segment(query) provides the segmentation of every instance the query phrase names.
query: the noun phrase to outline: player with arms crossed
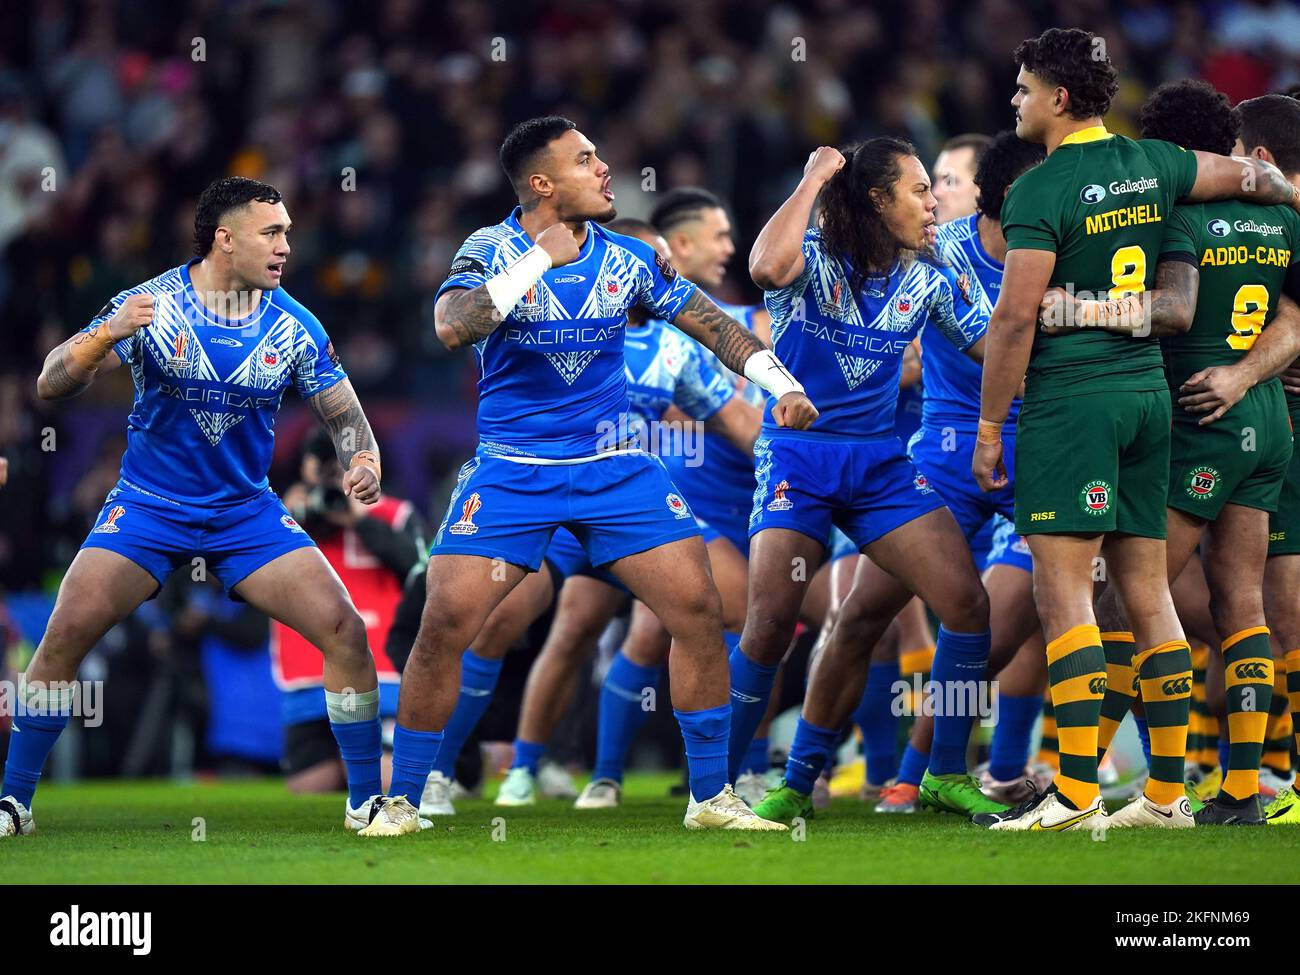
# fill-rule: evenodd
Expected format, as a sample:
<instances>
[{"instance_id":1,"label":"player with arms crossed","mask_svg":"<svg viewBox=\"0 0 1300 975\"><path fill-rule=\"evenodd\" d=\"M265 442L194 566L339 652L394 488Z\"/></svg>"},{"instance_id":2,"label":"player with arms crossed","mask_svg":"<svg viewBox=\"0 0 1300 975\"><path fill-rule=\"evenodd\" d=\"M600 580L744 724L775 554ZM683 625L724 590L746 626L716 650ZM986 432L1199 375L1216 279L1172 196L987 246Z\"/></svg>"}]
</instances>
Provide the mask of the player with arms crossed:
<instances>
[{"instance_id":1,"label":"player with arms crossed","mask_svg":"<svg viewBox=\"0 0 1300 975\"><path fill-rule=\"evenodd\" d=\"M871 650L913 595L921 596L941 620L933 678L941 683L954 676L982 677L990 640L987 597L960 529L937 492L913 466L893 428L903 354L922 325L933 325L955 345L978 358L986 322L953 271L917 254L933 246L935 202L926 171L909 143L887 137L868 140L845 154L825 146L811 154L800 184L762 230L750 255L751 276L766 292L774 343L814 384L826 410L802 440L793 440L769 420L755 448L757 482L750 525L752 552L748 612L738 664L751 663L746 688L765 703L771 687L771 671L789 645L807 584L799 568L821 562L833 524L864 554L826 646L814 665L783 782L755 807L759 815L784 821L812 815L811 787L863 694ZM934 774L965 779L967 800L990 810L1007 808L986 799L966 772L965 754L971 714L936 724ZM755 706L748 728L737 727L743 747L762 713ZM805 229L819 196L822 208L819 229Z\"/></svg>"},{"instance_id":2,"label":"player with arms crossed","mask_svg":"<svg viewBox=\"0 0 1300 975\"><path fill-rule=\"evenodd\" d=\"M522 122L501 145L501 163L521 203L504 222L473 233L458 253L436 303L435 322L440 339L451 348L473 345L480 361L479 450L462 472L429 558L426 608L404 675L395 741L392 795L420 795L457 699L462 651L500 600L540 563L556 527L565 526L580 540L594 566L605 566L661 619L673 637L672 696L686 743L692 792L684 822L688 828L781 829L759 818L733 792L725 776L730 710L719 601L695 520L658 460L632 442L601 451L600 442L629 409L623 347L627 308L639 303L713 350L726 367L758 383L778 398L777 423L803 430L816 418L816 410L775 355L664 262L649 245L598 226L616 216L608 167L570 120L552 116ZM396 798L371 825L368 835L400 835L418 830L414 808Z\"/></svg>"},{"instance_id":3,"label":"player with arms crossed","mask_svg":"<svg viewBox=\"0 0 1300 975\"><path fill-rule=\"evenodd\" d=\"M31 801L44 761L68 719L68 694L56 683L73 681L83 658L109 629L154 595L177 566L201 558L231 594L302 634L323 652L328 716L346 766L349 793L344 825L363 829L386 802L380 783L381 737L377 675L362 619L336 573L268 486L274 423L284 390L292 385L330 432L343 469L345 494L372 505L380 498L380 458L368 422L317 318L279 287L289 251L290 220L278 190L264 183L230 176L211 184L199 198L195 220L196 258L114 298L88 327L50 352L37 383L41 399L62 399L77 395L102 373L127 364L134 380L135 396L120 479L61 584L53 614L25 677L24 715L16 720L0 796L0 836L32 832Z\"/></svg>"},{"instance_id":4,"label":"player with arms crossed","mask_svg":"<svg viewBox=\"0 0 1300 975\"><path fill-rule=\"evenodd\" d=\"M1180 403L1173 416L1168 502L1168 575L1171 582L1183 571L1209 525L1203 561L1210 596L1209 607L1223 656L1230 751L1221 791L1194 819L1197 825L1261 825L1264 821L1258 775L1274 682L1273 657L1263 595L1270 522L1279 512L1279 500L1292 458L1292 431L1282 386L1276 377L1300 352L1295 304L1281 305L1285 285L1300 291L1300 239L1300 215L1287 206L1260 207L1237 200L1177 206L1165 233L1155 285L1146 304L1147 313L1120 322L1116 307L1094 309L1093 302L1075 299L1070 313L1095 317L1101 327L1121 332L1135 328L1163 338L1170 387ZM1276 161L1278 140L1300 129L1300 102L1278 95L1244 101L1234 113L1226 97L1204 82L1188 80L1161 85L1141 109L1142 136L1212 153L1245 153L1241 132ZM1112 826L1190 827L1194 824L1185 799L1163 806L1148 796L1140 797L1110 817ZM1146 717L1152 732L1151 782L1180 781L1184 755L1170 755L1163 741L1164 705L1146 702ZM1121 716L1133 699L1131 660L1127 672L1108 682L1102 713ZM1112 589L1097 604L1102 626L1133 643ZM1300 162L1282 154L1283 173L1295 183ZM1045 300L1069 302L1065 293L1052 289ZM1103 732L1098 749L1104 753L1110 738Z\"/></svg>"},{"instance_id":5,"label":"player with arms crossed","mask_svg":"<svg viewBox=\"0 0 1300 975\"><path fill-rule=\"evenodd\" d=\"M989 562L997 515L1013 516L1013 487L1011 483L995 494L982 493L970 477L969 467L978 432L981 367L959 351L937 330L926 328L921 335L924 390L922 426L908 444L911 459L941 495L971 547L990 598L992 631L989 667L990 677L1001 671L1040 628L1033 610L1029 565L1013 532L1003 530L998 540L999 562ZM1003 200L1014 179L1043 160L1043 150L1006 131L994 138L979 160L975 185L978 192L977 212L938 225L936 252L961 277L975 280L982 315L989 316L1000 292L1005 243L1000 224ZM929 808L951 811L943 785L923 772L932 746L932 717L921 713L914 722L899 781L881 803L887 812L913 797ZM1032 727L1041 706L1042 695L1009 695L999 686L999 720L994 738L999 760L1005 753L1027 755ZM993 777L983 790L996 800L1018 802L1028 794L1024 761L1009 769L1005 760L993 763L1003 778ZM1017 400L1004 428L1004 436L1014 437ZM1031 639L1027 650L1042 650Z\"/></svg>"},{"instance_id":6,"label":"player with arms crossed","mask_svg":"<svg viewBox=\"0 0 1300 975\"><path fill-rule=\"evenodd\" d=\"M1165 806L1180 801L1190 695L1191 658L1166 580L1165 529L1171 406L1158 342L1094 328L1073 328L1067 335L1034 337L1041 303L1049 285L1067 286L1141 309L1141 293L1152 286L1163 237L1175 202L1239 197L1263 204L1292 203L1300 198L1274 166L1182 149L1164 141L1136 141L1110 134L1101 122L1118 87L1109 58L1099 58L1099 39L1080 29L1051 29L1017 47L1017 135L1045 145L1049 157L1014 183L1002 209L1007 249L1002 290L990 325L973 474L986 492L1006 486L1001 430L1022 377L1026 384L1016 440L1016 530L1028 539L1034 562L1035 601L1048 643L1049 678L1062 761L1054 786L1003 815L977 816L976 823L1003 830L1105 828L1106 818L1097 784L1098 728L1107 675L1106 658L1093 609L1094 561L1104 553L1107 574L1132 625L1137 649L1134 661L1144 700L1160 704L1166 721L1162 754L1176 755L1181 771L1172 781L1149 782L1146 796Z\"/></svg>"}]
</instances>

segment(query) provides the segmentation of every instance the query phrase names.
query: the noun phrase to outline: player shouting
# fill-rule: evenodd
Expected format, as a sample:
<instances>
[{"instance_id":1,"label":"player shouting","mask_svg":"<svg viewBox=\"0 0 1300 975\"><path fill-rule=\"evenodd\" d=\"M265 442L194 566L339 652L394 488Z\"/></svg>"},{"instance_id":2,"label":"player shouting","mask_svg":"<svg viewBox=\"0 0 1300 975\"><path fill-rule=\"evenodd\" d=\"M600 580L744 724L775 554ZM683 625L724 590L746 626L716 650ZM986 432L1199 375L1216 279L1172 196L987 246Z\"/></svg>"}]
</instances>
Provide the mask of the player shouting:
<instances>
[{"instance_id":1,"label":"player shouting","mask_svg":"<svg viewBox=\"0 0 1300 975\"><path fill-rule=\"evenodd\" d=\"M842 153L826 146L811 154L801 183L761 231L750 256L751 275L766 292L774 343L811 380L826 408L804 439L792 439L769 420L755 448L757 484L750 526L752 548L748 616L739 649L750 666L745 687L750 696L766 701L771 689L771 669L787 650L806 587L806 567L820 562L834 524L865 554L825 649L814 665L802 714L790 751L785 781L756 806L757 814L786 821L811 815L811 789L826 757L862 696L871 649L914 594L922 598L942 621L932 679L941 683L982 678L990 644L988 601L964 537L938 493L913 466L893 428L903 353L922 325L932 324L955 345L977 357L986 321L972 302L972 285L918 252L930 251L937 208L926 171L909 143L878 137ZM937 723L931 772L965 782L961 800L975 809L1005 809L984 797L966 771L966 744L973 714L945 712ZM821 197L820 228L806 231L813 204Z\"/></svg>"},{"instance_id":2,"label":"player shouting","mask_svg":"<svg viewBox=\"0 0 1300 975\"><path fill-rule=\"evenodd\" d=\"M552 116L522 122L502 143L501 162L521 201L504 222L474 232L458 252L436 303L438 336L450 347L474 346L480 364L479 451L464 467L429 560L426 606L419 635L404 672L394 748L394 795L417 796L423 789L460 686L461 654L496 604L531 571L537 571L556 527L566 526L582 543L593 565L607 567L660 618L673 637L672 695L686 744L692 791L684 822L690 828L780 829L756 816L733 792L725 775L730 709L719 601L695 520L658 460L633 441L608 443L608 432L624 426L629 403L623 349L627 308L638 302L712 349L728 368L763 386L776 397L775 422L796 429L808 428L818 413L775 355L676 272L642 241L609 232L597 224L615 217L608 167L570 120ZM398 835L418 830L415 811L394 799L366 835Z\"/></svg>"},{"instance_id":3,"label":"player shouting","mask_svg":"<svg viewBox=\"0 0 1300 975\"><path fill-rule=\"evenodd\" d=\"M380 782L381 737L377 675L362 620L337 575L268 485L274 423L284 390L292 385L329 430L342 467L344 492L368 505L380 499L380 458L367 420L318 318L279 287L288 256L290 220L278 190L257 181L230 176L212 183L199 198L195 219L196 258L114 298L89 326L50 352L38 381L38 394L47 400L76 396L105 371L129 365L136 390L119 480L64 578L46 631L24 677L23 714L16 719L0 796L0 837L34 830L29 808L46 757L69 719L70 691L81 661L108 630L153 596L179 564L214 572L230 593L308 638L323 654L328 717L346 767L349 792L344 825L360 830L385 803Z\"/></svg>"}]
</instances>

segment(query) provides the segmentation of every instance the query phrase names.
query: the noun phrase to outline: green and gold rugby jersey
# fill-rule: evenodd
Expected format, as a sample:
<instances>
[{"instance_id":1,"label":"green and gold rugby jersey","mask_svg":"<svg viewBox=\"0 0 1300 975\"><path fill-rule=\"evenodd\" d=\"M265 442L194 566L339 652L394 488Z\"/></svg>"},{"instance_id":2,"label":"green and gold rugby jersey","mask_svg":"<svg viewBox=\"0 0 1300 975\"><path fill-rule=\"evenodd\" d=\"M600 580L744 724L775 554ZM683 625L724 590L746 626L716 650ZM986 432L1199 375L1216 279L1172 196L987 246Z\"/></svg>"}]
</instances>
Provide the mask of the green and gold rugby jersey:
<instances>
[{"instance_id":1,"label":"green and gold rugby jersey","mask_svg":"<svg viewBox=\"0 0 1300 975\"><path fill-rule=\"evenodd\" d=\"M1169 222L1160 258L1185 260L1199 269L1199 288L1194 318L1189 331L1163 340L1169 371L1169 385L1176 390L1195 372L1206 367L1232 364L1243 357L1275 315L1289 267L1300 262L1300 214L1288 206L1260 206L1233 200L1177 206Z\"/></svg>"},{"instance_id":2,"label":"green and gold rugby jersey","mask_svg":"<svg viewBox=\"0 0 1300 975\"><path fill-rule=\"evenodd\" d=\"M1195 155L1173 144L1156 140L1131 140L1098 126L1072 133L1044 162L1020 176L1010 188L1002 210L1002 227L1009 249L1047 250L1057 254L1050 286L1065 288L1081 298L1117 298L1151 289L1167 224L1177 200L1190 193L1196 177ZM1162 389L1167 385L1159 343L1150 339L1129 337L1092 328L1057 336L1036 335L1027 374L1025 402L1060 398L1083 392Z\"/></svg>"}]
</instances>

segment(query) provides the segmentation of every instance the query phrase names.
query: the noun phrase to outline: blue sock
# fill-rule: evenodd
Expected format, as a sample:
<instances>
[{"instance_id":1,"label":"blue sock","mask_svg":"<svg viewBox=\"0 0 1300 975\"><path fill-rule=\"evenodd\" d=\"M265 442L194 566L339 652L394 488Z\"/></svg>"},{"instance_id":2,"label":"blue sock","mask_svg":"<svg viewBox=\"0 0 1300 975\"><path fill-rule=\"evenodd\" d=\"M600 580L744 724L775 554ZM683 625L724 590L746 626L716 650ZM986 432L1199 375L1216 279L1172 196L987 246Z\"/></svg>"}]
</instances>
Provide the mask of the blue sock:
<instances>
[{"instance_id":1,"label":"blue sock","mask_svg":"<svg viewBox=\"0 0 1300 975\"><path fill-rule=\"evenodd\" d=\"M1137 717L1135 714L1134 719L1137 732L1148 767L1150 769L1151 759L1151 747L1149 727L1146 717Z\"/></svg>"},{"instance_id":2,"label":"blue sock","mask_svg":"<svg viewBox=\"0 0 1300 975\"><path fill-rule=\"evenodd\" d=\"M599 698L597 756L592 779L608 778L621 783L628 753L633 742L651 713L643 705L645 688L657 688L662 667L648 668L634 663L619 651L615 655L606 673Z\"/></svg>"},{"instance_id":3,"label":"blue sock","mask_svg":"<svg viewBox=\"0 0 1300 975\"><path fill-rule=\"evenodd\" d=\"M443 732L411 730L398 723L394 732L392 761L393 767L392 781L388 792L390 796L405 795L412 804L418 806L429 774L433 768L443 737Z\"/></svg>"},{"instance_id":4,"label":"blue sock","mask_svg":"<svg viewBox=\"0 0 1300 975\"><path fill-rule=\"evenodd\" d=\"M898 718L892 710L893 686L900 677L899 663L895 661L873 664L869 668L868 680L860 704L853 714L853 721L861 729L867 781L874 785L880 785L898 775L899 760L897 743Z\"/></svg>"},{"instance_id":5,"label":"blue sock","mask_svg":"<svg viewBox=\"0 0 1300 975\"><path fill-rule=\"evenodd\" d=\"M728 782L727 772L728 739L731 725L732 707L729 703L718 707L698 711L686 712L674 709L674 714L679 724L684 739L691 795L699 802L716 796Z\"/></svg>"},{"instance_id":6,"label":"blue sock","mask_svg":"<svg viewBox=\"0 0 1300 975\"><path fill-rule=\"evenodd\" d=\"M914 747L909 740L904 752L897 778L898 783L919 786L928 764L928 756Z\"/></svg>"},{"instance_id":7,"label":"blue sock","mask_svg":"<svg viewBox=\"0 0 1300 975\"><path fill-rule=\"evenodd\" d=\"M514 741L514 759L511 768L526 768L532 775L537 776L540 761L545 749L545 744L529 742L517 737Z\"/></svg>"},{"instance_id":8,"label":"blue sock","mask_svg":"<svg viewBox=\"0 0 1300 975\"><path fill-rule=\"evenodd\" d=\"M1225 779L1229 768L1230 740L1226 731L1226 722L1224 722L1225 729L1221 734L1219 742L1219 760L1220 768Z\"/></svg>"},{"instance_id":9,"label":"blue sock","mask_svg":"<svg viewBox=\"0 0 1300 975\"><path fill-rule=\"evenodd\" d=\"M1042 695L1016 696L1000 692L998 699L998 720L994 730L991 744L989 772L990 776L999 781L1009 781L1022 775L1029 759L1030 739L1034 725L1041 711L1043 700Z\"/></svg>"},{"instance_id":10,"label":"blue sock","mask_svg":"<svg viewBox=\"0 0 1300 975\"><path fill-rule=\"evenodd\" d=\"M966 752L975 715L973 706L980 698L979 689L986 672L991 639L990 631L971 634L950 632L940 625L930 679L939 698L935 703L934 730L929 769L933 776L967 772ZM976 688L975 694L962 689L967 684Z\"/></svg>"},{"instance_id":11,"label":"blue sock","mask_svg":"<svg viewBox=\"0 0 1300 975\"><path fill-rule=\"evenodd\" d=\"M742 760L740 771L759 774L765 774L770 768L770 739L766 737L754 737Z\"/></svg>"},{"instance_id":12,"label":"blue sock","mask_svg":"<svg viewBox=\"0 0 1300 975\"><path fill-rule=\"evenodd\" d=\"M730 781L734 782L755 733L765 714L779 665L768 666L755 663L745 656L738 644L732 650L729 657L732 715L727 770Z\"/></svg>"},{"instance_id":13,"label":"blue sock","mask_svg":"<svg viewBox=\"0 0 1300 975\"><path fill-rule=\"evenodd\" d=\"M377 687L370 691L358 693L324 691L329 724L345 766L350 807L357 810L370 798L383 792L381 767L382 745L382 730L379 715L379 692Z\"/></svg>"},{"instance_id":14,"label":"blue sock","mask_svg":"<svg viewBox=\"0 0 1300 975\"><path fill-rule=\"evenodd\" d=\"M504 661L483 658L467 649L462 659L461 685L456 707L443 732L443 739L434 768L448 778L452 778L456 762L465 743L489 706Z\"/></svg>"},{"instance_id":15,"label":"blue sock","mask_svg":"<svg viewBox=\"0 0 1300 975\"><path fill-rule=\"evenodd\" d=\"M11 795L29 809L46 759L69 720L69 714L22 714L15 715L9 741L9 747L0 796Z\"/></svg>"},{"instance_id":16,"label":"blue sock","mask_svg":"<svg viewBox=\"0 0 1300 975\"><path fill-rule=\"evenodd\" d=\"M786 784L800 793L810 794L814 784L826 762L828 756L835 748L839 740L840 731L821 728L806 721L800 716L788 757L785 776Z\"/></svg>"}]
</instances>

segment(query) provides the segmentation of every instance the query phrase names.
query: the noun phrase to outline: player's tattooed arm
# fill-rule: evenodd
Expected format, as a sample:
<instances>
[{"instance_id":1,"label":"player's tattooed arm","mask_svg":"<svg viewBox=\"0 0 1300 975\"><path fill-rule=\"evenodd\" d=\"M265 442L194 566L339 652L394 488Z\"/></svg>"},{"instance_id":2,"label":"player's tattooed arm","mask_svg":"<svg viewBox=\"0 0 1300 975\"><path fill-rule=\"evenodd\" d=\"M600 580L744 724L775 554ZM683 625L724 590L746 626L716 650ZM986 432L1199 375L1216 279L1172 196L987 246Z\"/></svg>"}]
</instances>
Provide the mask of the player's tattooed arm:
<instances>
[{"instance_id":1,"label":"player's tattooed arm","mask_svg":"<svg viewBox=\"0 0 1300 975\"><path fill-rule=\"evenodd\" d=\"M806 395L802 387L775 355L752 333L718 308L713 302L697 289L684 304L672 322L685 333L711 350L728 369L760 385L777 400L772 412L776 424L799 430L807 429L817 418L818 412Z\"/></svg>"},{"instance_id":2,"label":"player's tattooed arm","mask_svg":"<svg viewBox=\"0 0 1300 975\"><path fill-rule=\"evenodd\" d=\"M66 342L54 349L47 357L37 383L38 397L42 399L60 399L74 397L84 391L94 379L93 373L87 374L73 363L65 362ZM73 369L81 375L76 376L72 374Z\"/></svg>"},{"instance_id":3,"label":"player's tattooed arm","mask_svg":"<svg viewBox=\"0 0 1300 975\"><path fill-rule=\"evenodd\" d=\"M435 330L438 337L449 350L475 344L492 334L503 320L485 284L472 289L457 289L446 292L437 302L435 308Z\"/></svg>"},{"instance_id":4,"label":"player's tattooed arm","mask_svg":"<svg viewBox=\"0 0 1300 975\"><path fill-rule=\"evenodd\" d=\"M83 392L94 380L100 371L110 370L120 364L117 354L110 348L100 360L97 368L85 368L72 353L72 346L76 344L88 344L91 340L91 333L80 332L52 350L47 357L37 381L37 398L49 400L72 398Z\"/></svg>"},{"instance_id":5,"label":"player's tattooed arm","mask_svg":"<svg viewBox=\"0 0 1300 975\"><path fill-rule=\"evenodd\" d=\"M1045 293L1040 306L1040 318L1043 333L1049 336L1064 335L1081 328L1094 328L1135 337L1168 337L1186 332L1191 326L1197 304L1199 288L1199 271L1196 265L1187 259L1162 260L1157 269L1155 286L1152 290L1118 299L1085 299L1059 288L1052 288Z\"/></svg>"},{"instance_id":6,"label":"player's tattooed arm","mask_svg":"<svg viewBox=\"0 0 1300 975\"><path fill-rule=\"evenodd\" d=\"M715 353L719 360L732 371L743 376L745 363L751 355L764 349L763 343L748 330L724 312L701 291L697 289L684 304L673 321L674 325Z\"/></svg>"},{"instance_id":7,"label":"player's tattooed arm","mask_svg":"<svg viewBox=\"0 0 1300 975\"><path fill-rule=\"evenodd\" d=\"M154 299L152 293L131 294L119 303L109 316L113 303L108 304L100 313L98 324L88 330L79 332L53 350L47 357L37 384L38 396L43 399L60 399L77 395L94 380L100 371L109 371L122 363L114 348L115 343L129 339L152 323Z\"/></svg>"},{"instance_id":8,"label":"player's tattooed arm","mask_svg":"<svg viewBox=\"0 0 1300 975\"><path fill-rule=\"evenodd\" d=\"M345 473L343 486L345 493L365 503L372 503L379 498L381 473L378 447L367 419L349 380L344 379L307 400L309 406L330 434L336 453Z\"/></svg>"},{"instance_id":9,"label":"player's tattooed arm","mask_svg":"<svg viewBox=\"0 0 1300 975\"><path fill-rule=\"evenodd\" d=\"M1224 156L1196 150L1197 176L1193 188L1187 199L1194 202L1221 199L1240 199L1263 205L1286 204L1300 212L1300 190L1291 184L1276 166L1264 160L1251 157Z\"/></svg>"}]
</instances>

